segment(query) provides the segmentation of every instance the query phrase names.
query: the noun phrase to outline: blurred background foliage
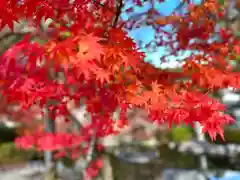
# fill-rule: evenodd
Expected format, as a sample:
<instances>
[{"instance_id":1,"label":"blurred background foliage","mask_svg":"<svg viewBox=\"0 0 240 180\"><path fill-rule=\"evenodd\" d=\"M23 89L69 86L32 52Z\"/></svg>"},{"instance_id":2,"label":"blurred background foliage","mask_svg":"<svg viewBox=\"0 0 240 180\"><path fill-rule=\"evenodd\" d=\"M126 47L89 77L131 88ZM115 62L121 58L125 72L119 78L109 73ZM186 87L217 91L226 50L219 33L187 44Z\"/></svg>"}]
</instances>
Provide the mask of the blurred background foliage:
<instances>
[{"instance_id":1,"label":"blurred background foliage","mask_svg":"<svg viewBox=\"0 0 240 180\"><path fill-rule=\"evenodd\" d=\"M43 159L42 154L38 152L37 153L34 149L26 151L24 150L18 149L15 147L14 140L17 136L17 129L13 127L9 127L3 124L0 124L0 130L1 134L0 139L0 164L9 164L25 162L31 160L38 160Z\"/></svg>"}]
</instances>

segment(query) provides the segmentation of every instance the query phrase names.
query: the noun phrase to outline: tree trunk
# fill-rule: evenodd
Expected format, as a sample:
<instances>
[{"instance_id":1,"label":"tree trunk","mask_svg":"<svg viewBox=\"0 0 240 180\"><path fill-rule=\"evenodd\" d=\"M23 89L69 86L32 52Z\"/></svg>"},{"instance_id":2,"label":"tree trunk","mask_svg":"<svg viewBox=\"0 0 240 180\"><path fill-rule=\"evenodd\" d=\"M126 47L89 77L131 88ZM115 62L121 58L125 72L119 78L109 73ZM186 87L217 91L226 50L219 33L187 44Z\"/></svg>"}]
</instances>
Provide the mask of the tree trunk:
<instances>
[{"instance_id":1,"label":"tree trunk","mask_svg":"<svg viewBox=\"0 0 240 180\"><path fill-rule=\"evenodd\" d=\"M53 152L47 151L45 153L44 151L45 159L45 165L47 170L44 176L44 180L57 180L58 178L57 170L56 166L56 162L53 158ZM46 132L55 133L56 133L56 126L55 121L51 119L52 115L53 114L50 114L55 112L49 112L47 109L45 124Z\"/></svg>"},{"instance_id":2,"label":"tree trunk","mask_svg":"<svg viewBox=\"0 0 240 180\"><path fill-rule=\"evenodd\" d=\"M44 180L58 180L59 179L58 176L56 166L54 163L52 166L48 167L47 171L44 176Z\"/></svg>"},{"instance_id":3,"label":"tree trunk","mask_svg":"<svg viewBox=\"0 0 240 180\"><path fill-rule=\"evenodd\" d=\"M109 155L105 154L103 158L104 162L104 166L102 171L103 173L102 172L103 176L103 180L113 180L113 175L112 168Z\"/></svg>"},{"instance_id":4,"label":"tree trunk","mask_svg":"<svg viewBox=\"0 0 240 180\"><path fill-rule=\"evenodd\" d=\"M196 122L195 125L195 130L198 142L199 141L204 141L204 142L206 141L205 136L202 132L202 128L198 122ZM205 155L200 155L200 165L201 169L206 170L208 169L207 156Z\"/></svg>"}]
</instances>

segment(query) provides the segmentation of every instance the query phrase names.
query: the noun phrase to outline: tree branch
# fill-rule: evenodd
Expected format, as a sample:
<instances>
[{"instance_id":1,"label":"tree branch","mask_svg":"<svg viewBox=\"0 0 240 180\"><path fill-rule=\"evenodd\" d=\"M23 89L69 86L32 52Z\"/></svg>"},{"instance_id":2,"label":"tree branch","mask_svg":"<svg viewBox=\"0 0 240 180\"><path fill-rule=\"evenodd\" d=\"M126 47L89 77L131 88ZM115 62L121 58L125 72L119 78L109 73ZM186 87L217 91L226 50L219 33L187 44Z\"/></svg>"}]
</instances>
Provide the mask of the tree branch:
<instances>
[{"instance_id":1,"label":"tree branch","mask_svg":"<svg viewBox=\"0 0 240 180\"><path fill-rule=\"evenodd\" d=\"M124 5L123 0L118 0L116 13L113 23L113 25L111 26L116 27L121 14L121 11Z\"/></svg>"}]
</instances>

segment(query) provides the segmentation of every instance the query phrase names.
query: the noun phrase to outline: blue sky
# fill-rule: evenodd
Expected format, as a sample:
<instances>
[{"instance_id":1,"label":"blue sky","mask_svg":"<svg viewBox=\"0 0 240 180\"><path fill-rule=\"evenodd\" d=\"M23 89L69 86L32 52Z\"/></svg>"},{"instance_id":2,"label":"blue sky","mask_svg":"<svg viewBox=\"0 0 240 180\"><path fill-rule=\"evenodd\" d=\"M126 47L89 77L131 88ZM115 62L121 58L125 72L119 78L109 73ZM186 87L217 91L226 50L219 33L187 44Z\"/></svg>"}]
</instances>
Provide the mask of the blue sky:
<instances>
[{"instance_id":1,"label":"blue sky","mask_svg":"<svg viewBox=\"0 0 240 180\"><path fill-rule=\"evenodd\" d=\"M130 36L137 41L141 40L144 43L149 43L154 37L154 31L152 27L150 26L146 26L130 31L129 34ZM166 16L170 15L173 11L179 4L182 0L165 0L165 2L160 4L156 0L155 7L157 9L161 12L162 15ZM166 55L167 51L166 47L159 47L156 52L147 53L146 61L147 59L147 61L151 60L151 63L157 66L160 66L161 59L160 61L161 56ZM143 4L145 5L141 8L136 6L135 5L134 12L130 14L122 13L122 16L121 16L123 20L127 20L129 16L146 11L151 8L150 4L148 3L149 1ZM172 56L168 58L169 62L167 63L162 64L161 67L172 67L177 65L178 64L176 60L177 59L182 59L190 54L190 52L186 52L176 57ZM126 3L125 7L126 9L132 6L132 0L127 0ZM166 26L165 25L164 30L170 31L171 30L171 26ZM201 0L194 0L195 4L201 2Z\"/></svg>"},{"instance_id":2,"label":"blue sky","mask_svg":"<svg viewBox=\"0 0 240 180\"><path fill-rule=\"evenodd\" d=\"M214 176L210 177L210 180L239 180L240 178L240 173L236 171L226 171L222 177L216 177Z\"/></svg>"}]
</instances>

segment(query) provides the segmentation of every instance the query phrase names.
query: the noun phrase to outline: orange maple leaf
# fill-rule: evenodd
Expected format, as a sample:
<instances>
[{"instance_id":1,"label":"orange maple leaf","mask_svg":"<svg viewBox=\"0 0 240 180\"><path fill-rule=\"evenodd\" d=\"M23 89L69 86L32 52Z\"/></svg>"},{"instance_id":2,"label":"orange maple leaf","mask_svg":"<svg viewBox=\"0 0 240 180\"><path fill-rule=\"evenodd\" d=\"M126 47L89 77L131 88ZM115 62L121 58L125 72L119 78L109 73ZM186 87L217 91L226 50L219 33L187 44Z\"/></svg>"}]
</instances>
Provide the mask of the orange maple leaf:
<instances>
[{"instance_id":1,"label":"orange maple leaf","mask_svg":"<svg viewBox=\"0 0 240 180\"><path fill-rule=\"evenodd\" d=\"M139 66L140 66L142 61L141 60L141 56L140 58L139 54L126 53L122 54L124 53L121 53L121 57L124 65L126 69L127 68L131 67L134 71L138 72L140 71Z\"/></svg>"},{"instance_id":2,"label":"orange maple leaf","mask_svg":"<svg viewBox=\"0 0 240 180\"><path fill-rule=\"evenodd\" d=\"M138 91L138 87L137 84L132 84L128 86L127 87L127 91L131 93L136 93Z\"/></svg>"},{"instance_id":3,"label":"orange maple leaf","mask_svg":"<svg viewBox=\"0 0 240 180\"><path fill-rule=\"evenodd\" d=\"M96 75L96 79L100 81L102 85L104 82L110 82L110 77L111 73L106 70L105 70L101 68L98 69L98 70L94 72Z\"/></svg>"},{"instance_id":4,"label":"orange maple leaf","mask_svg":"<svg viewBox=\"0 0 240 180\"><path fill-rule=\"evenodd\" d=\"M0 80L0 85L4 85L7 81L8 80Z\"/></svg>"},{"instance_id":5,"label":"orange maple leaf","mask_svg":"<svg viewBox=\"0 0 240 180\"><path fill-rule=\"evenodd\" d=\"M165 16L160 16L156 18L156 21L155 19L156 24L163 26L168 24L172 24L178 22L182 21L181 20L181 17L176 15L169 15L171 16L167 16L163 17Z\"/></svg>"},{"instance_id":6,"label":"orange maple leaf","mask_svg":"<svg viewBox=\"0 0 240 180\"><path fill-rule=\"evenodd\" d=\"M93 76L95 72L96 73L98 69L98 66L92 61L76 61L74 64L75 66L78 70L78 74L81 75L85 75L83 76L87 79L91 78L92 74ZM75 59L73 58L70 60L74 61Z\"/></svg>"},{"instance_id":7,"label":"orange maple leaf","mask_svg":"<svg viewBox=\"0 0 240 180\"><path fill-rule=\"evenodd\" d=\"M160 84L156 81L152 82L151 85L152 91L158 94L161 92L163 92L163 85Z\"/></svg>"},{"instance_id":8,"label":"orange maple leaf","mask_svg":"<svg viewBox=\"0 0 240 180\"><path fill-rule=\"evenodd\" d=\"M81 60L95 60L93 59L99 60L101 56L104 53L103 46L98 42L102 39L98 37L93 35L94 34L90 34L79 38L78 49L77 58L79 58Z\"/></svg>"},{"instance_id":9,"label":"orange maple leaf","mask_svg":"<svg viewBox=\"0 0 240 180\"><path fill-rule=\"evenodd\" d=\"M70 60L69 57L75 56L74 55L74 54L71 47L75 46L74 45L73 43L70 39L62 42L56 42L52 41L45 45L46 53L49 57L51 59L53 59L58 62L65 65L66 64L68 64Z\"/></svg>"}]
</instances>

